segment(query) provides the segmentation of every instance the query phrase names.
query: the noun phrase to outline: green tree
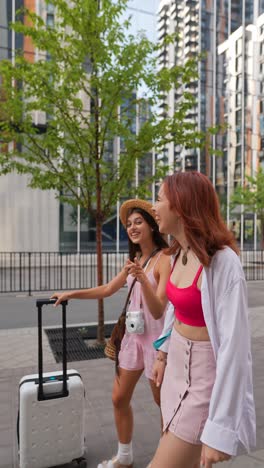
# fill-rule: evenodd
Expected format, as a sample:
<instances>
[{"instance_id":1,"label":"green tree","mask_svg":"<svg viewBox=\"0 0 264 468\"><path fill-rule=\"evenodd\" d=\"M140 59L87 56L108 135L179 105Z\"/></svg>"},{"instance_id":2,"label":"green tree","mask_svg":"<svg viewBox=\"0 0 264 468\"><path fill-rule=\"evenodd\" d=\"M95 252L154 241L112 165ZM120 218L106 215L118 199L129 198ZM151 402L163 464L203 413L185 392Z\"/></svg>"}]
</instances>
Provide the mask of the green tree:
<instances>
[{"instance_id":1,"label":"green tree","mask_svg":"<svg viewBox=\"0 0 264 468\"><path fill-rule=\"evenodd\" d=\"M61 201L75 206L79 205L95 217L98 273L97 278L98 285L102 285L102 224L109 215L119 197L144 196L146 188L151 183L152 177L146 178L145 184L135 188L135 166L153 147L158 154L170 140L189 147L202 146L204 138L186 118L188 111L196 104L192 94L184 90L191 81L197 78L197 63L193 60L187 61L183 67L177 66L157 70L157 57L164 44L153 44L142 34L135 37L128 33L129 21L120 21L128 0L72 0L46 0L47 6L56 8L54 25L47 27L45 19L28 10L20 11L17 21L11 27L31 42L38 53L35 57L22 50L13 61L1 61L0 68L3 97L0 126L0 174L6 174L12 171L29 175L29 187L46 190L53 189ZM183 90L181 100L173 115L169 116L166 106L161 117L159 103L172 87ZM137 135L134 128L137 109L146 106L146 98L138 95L139 88L147 90L147 105L151 106L151 115L142 123ZM104 321L103 302L99 300L98 315L98 342L104 341ZM119 158L113 158L112 146L119 136L121 143ZM155 177L159 178L165 168L157 165ZM164 41L174 41L175 37L166 37ZM36 124L36 114L39 120L43 125Z\"/></svg>"},{"instance_id":2,"label":"green tree","mask_svg":"<svg viewBox=\"0 0 264 468\"><path fill-rule=\"evenodd\" d=\"M235 190L231 198L231 210L232 210L239 205L243 207L244 212L256 213L261 225L261 242L262 248L264 245L264 175L263 171L260 166L255 176L246 176L246 183L244 187L238 186Z\"/></svg>"}]
</instances>

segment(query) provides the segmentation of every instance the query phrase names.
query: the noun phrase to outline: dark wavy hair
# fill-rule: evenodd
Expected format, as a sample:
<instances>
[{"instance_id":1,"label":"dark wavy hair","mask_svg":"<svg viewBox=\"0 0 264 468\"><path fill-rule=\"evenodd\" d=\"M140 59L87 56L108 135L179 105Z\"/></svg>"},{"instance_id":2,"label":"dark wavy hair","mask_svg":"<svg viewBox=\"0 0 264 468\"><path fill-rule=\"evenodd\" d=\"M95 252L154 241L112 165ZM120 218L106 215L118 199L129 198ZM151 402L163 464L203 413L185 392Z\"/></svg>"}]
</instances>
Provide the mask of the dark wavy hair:
<instances>
[{"instance_id":1,"label":"dark wavy hair","mask_svg":"<svg viewBox=\"0 0 264 468\"><path fill-rule=\"evenodd\" d=\"M153 217L147 212L141 208L135 207L128 210L127 215L127 219L133 213L139 213L151 228L152 230L152 238L153 242L160 250L168 248L168 244L160 232L157 224ZM142 254L141 250L140 245L132 242L128 236L129 254L129 259L133 261L137 254Z\"/></svg>"},{"instance_id":2,"label":"dark wavy hair","mask_svg":"<svg viewBox=\"0 0 264 468\"><path fill-rule=\"evenodd\" d=\"M184 224L184 230L189 245L204 266L209 266L212 257L218 250L222 250L227 245L238 254L239 250L233 235L226 225L221 216L218 197L213 186L208 177L201 173L196 171L174 173L165 178L163 184L165 194L168 199L171 210L175 211L181 218ZM176 253L180 245L176 239L165 253L170 254Z\"/></svg>"}]
</instances>

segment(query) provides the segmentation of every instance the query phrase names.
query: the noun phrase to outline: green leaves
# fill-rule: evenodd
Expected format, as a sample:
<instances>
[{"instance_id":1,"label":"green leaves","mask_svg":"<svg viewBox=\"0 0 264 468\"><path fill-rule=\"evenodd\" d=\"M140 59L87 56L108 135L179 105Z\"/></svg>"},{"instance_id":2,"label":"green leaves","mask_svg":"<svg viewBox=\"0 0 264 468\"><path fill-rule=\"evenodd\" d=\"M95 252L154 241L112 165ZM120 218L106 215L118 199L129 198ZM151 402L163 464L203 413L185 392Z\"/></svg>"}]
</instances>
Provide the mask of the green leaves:
<instances>
[{"instance_id":1,"label":"green leaves","mask_svg":"<svg viewBox=\"0 0 264 468\"><path fill-rule=\"evenodd\" d=\"M196 102L189 87L197 77L197 64L193 59L180 66L157 70L157 57L164 44L154 44L142 34L134 37L128 33L129 19L121 23L121 16L127 5L127 0L72 0L60 0L52 1L46 0L46 5L54 5L54 24L46 28L45 19L26 9L20 11L13 29L28 38L33 45L35 52L33 56L22 51L16 55L14 63L7 61L0 62L0 74L2 78L0 124L1 173L15 171L29 174L29 186L56 190L62 200L72 204L80 204L83 208L100 211L100 216L105 219L111 211L113 205L120 196L136 195L136 189L141 196L148 190L154 176L146 174L145 180L140 180L140 187L135 188L135 170L137 162L144 166L147 157L152 151L161 152L167 143L174 141L187 147L197 147L205 144L204 136L187 117ZM181 97L172 116L165 105L161 118L160 101L173 87ZM166 168L157 165L155 178L163 176ZM144 87L146 96L137 96L137 90ZM166 36L166 44L178 39L174 36ZM100 193L100 207L96 202ZM10 142L16 143L11 151ZM120 154L115 150L120 144Z\"/></svg>"},{"instance_id":2,"label":"green leaves","mask_svg":"<svg viewBox=\"0 0 264 468\"><path fill-rule=\"evenodd\" d=\"M241 205L245 212L251 212L256 213L259 220L261 224L261 229L262 243L264 240L264 174L261 166L260 166L255 176L246 176L247 185L246 183L244 187L237 187L234 193L231 198L231 209L233 210L236 206Z\"/></svg>"},{"instance_id":3,"label":"green leaves","mask_svg":"<svg viewBox=\"0 0 264 468\"><path fill-rule=\"evenodd\" d=\"M231 206L233 209L238 205L244 205L244 210L249 212L253 212L257 213L260 217L264 216L264 175L263 171L260 166L258 170L255 177L250 176L246 176L247 184L243 187L237 187L231 199Z\"/></svg>"}]
</instances>

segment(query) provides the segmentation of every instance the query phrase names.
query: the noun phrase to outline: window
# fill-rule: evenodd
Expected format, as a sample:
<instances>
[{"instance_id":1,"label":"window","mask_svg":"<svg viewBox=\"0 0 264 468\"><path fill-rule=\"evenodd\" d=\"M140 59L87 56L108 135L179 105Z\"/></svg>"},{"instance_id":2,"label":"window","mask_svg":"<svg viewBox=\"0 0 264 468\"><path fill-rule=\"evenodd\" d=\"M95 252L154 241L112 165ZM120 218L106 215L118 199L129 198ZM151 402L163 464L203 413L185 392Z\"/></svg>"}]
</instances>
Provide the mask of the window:
<instances>
[{"instance_id":1,"label":"window","mask_svg":"<svg viewBox=\"0 0 264 468\"><path fill-rule=\"evenodd\" d=\"M242 111L240 110L236 112L236 127L239 127L239 129L241 128L242 120Z\"/></svg>"},{"instance_id":2,"label":"window","mask_svg":"<svg viewBox=\"0 0 264 468\"><path fill-rule=\"evenodd\" d=\"M261 140L263 139L264 135L264 114L260 114L259 117L259 124L260 136L262 137ZM263 141L264 143L264 140Z\"/></svg>"},{"instance_id":3,"label":"window","mask_svg":"<svg viewBox=\"0 0 264 468\"><path fill-rule=\"evenodd\" d=\"M241 146L238 146L236 149L236 162L240 162L241 160Z\"/></svg>"},{"instance_id":4,"label":"window","mask_svg":"<svg viewBox=\"0 0 264 468\"><path fill-rule=\"evenodd\" d=\"M242 97L241 93L236 93L236 107L241 107L242 103Z\"/></svg>"},{"instance_id":5,"label":"window","mask_svg":"<svg viewBox=\"0 0 264 468\"><path fill-rule=\"evenodd\" d=\"M240 179L241 175L241 165L239 164L235 169L235 177L236 179Z\"/></svg>"},{"instance_id":6,"label":"window","mask_svg":"<svg viewBox=\"0 0 264 468\"><path fill-rule=\"evenodd\" d=\"M242 90L242 77L240 76L239 75L236 79L236 89L237 91Z\"/></svg>"},{"instance_id":7,"label":"window","mask_svg":"<svg viewBox=\"0 0 264 468\"><path fill-rule=\"evenodd\" d=\"M241 72L242 70L242 57L240 54L240 56L236 58L236 72Z\"/></svg>"},{"instance_id":8,"label":"window","mask_svg":"<svg viewBox=\"0 0 264 468\"><path fill-rule=\"evenodd\" d=\"M54 6L51 4L47 4L47 12L46 23L47 27L52 28L54 27Z\"/></svg>"},{"instance_id":9,"label":"window","mask_svg":"<svg viewBox=\"0 0 264 468\"><path fill-rule=\"evenodd\" d=\"M236 42L236 55L241 55L242 53L242 38L239 38Z\"/></svg>"}]
</instances>

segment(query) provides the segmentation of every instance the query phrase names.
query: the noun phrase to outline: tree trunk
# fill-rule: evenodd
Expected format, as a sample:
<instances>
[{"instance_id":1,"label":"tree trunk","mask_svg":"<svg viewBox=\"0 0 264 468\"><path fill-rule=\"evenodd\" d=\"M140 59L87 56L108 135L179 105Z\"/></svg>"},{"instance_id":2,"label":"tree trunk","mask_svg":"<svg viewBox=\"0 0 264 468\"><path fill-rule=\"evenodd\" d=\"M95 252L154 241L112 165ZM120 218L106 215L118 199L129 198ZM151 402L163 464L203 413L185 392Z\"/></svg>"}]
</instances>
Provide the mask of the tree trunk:
<instances>
[{"instance_id":1,"label":"tree trunk","mask_svg":"<svg viewBox=\"0 0 264 468\"><path fill-rule=\"evenodd\" d=\"M264 218L261 218L261 234L260 245L261 249L264 249Z\"/></svg>"},{"instance_id":2,"label":"tree trunk","mask_svg":"<svg viewBox=\"0 0 264 468\"><path fill-rule=\"evenodd\" d=\"M102 250L102 234L103 218L102 211L101 188L102 183L101 180L101 173L100 168L101 160L100 135L100 124L99 95L98 88L95 86L94 107L95 131L95 144L96 166L96 239L97 261L97 285L100 286L103 284L103 273ZM98 343L102 344L105 343L104 330L104 307L103 300L99 298L98 303L98 316L97 339ZM95 75L98 76L97 71L95 67Z\"/></svg>"},{"instance_id":3,"label":"tree trunk","mask_svg":"<svg viewBox=\"0 0 264 468\"><path fill-rule=\"evenodd\" d=\"M103 273L102 250L102 221L97 215L96 220L96 240L97 262L97 284L98 286L103 284ZM104 306L103 299L98 299L98 320L97 335L97 339L98 343L102 344L105 342L104 331Z\"/></svg>"}]
</instances>

